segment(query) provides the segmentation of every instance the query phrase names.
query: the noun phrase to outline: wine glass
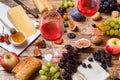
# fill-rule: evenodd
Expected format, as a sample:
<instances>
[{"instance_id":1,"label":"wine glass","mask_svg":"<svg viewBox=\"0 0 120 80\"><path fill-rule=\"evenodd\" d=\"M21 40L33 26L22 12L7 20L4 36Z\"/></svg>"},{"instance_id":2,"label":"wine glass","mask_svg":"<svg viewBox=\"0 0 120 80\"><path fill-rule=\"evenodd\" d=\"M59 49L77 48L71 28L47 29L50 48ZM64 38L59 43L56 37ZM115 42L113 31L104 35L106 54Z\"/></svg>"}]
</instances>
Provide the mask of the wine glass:
<instances>
[{"instance_id":1,"label":"wine glass","mask_svg":"<svg viewBox=\"0 0 120 80\"><path fill-rule=\"evenodd\" d=\"M78 0L77 7L80 13L85 16L90 17L92 16L99 10L100 0ZM91 32L91 27L89 26L87 26L85 30L85 32ZM89 20L85 21L88 22L88 21Z\"/></svg>"},{"instance_id":2,"label":"wine glass","mask_svg":"<svg viewBox=\"0 0 120 80\"><path fill-rule=\"evenodd\" d=\"M53 10L51 11L44 12L42 16L41 17L41 24L40 28L41 34L46 40L51 41L52 41L52 45L51 47L52 47L54 54L58 54L58 53L55 49L53 44L55 43L53 41L55 41L61 38L64 32L64 27L61 16L60 15L57 11Z\"/></svg>"}]
</instances>

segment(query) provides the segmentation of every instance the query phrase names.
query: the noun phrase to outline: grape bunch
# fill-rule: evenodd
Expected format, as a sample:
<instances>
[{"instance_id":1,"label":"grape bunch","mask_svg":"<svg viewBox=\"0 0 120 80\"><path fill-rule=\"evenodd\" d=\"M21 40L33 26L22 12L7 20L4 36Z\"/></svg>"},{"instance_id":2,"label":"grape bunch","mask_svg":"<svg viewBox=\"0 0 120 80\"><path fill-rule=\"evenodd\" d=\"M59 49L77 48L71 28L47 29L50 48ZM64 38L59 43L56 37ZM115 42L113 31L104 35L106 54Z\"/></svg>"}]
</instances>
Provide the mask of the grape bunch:
<instances>
[{"instance_id":1,"label":"grape bunch","mask_svg":"<svg viewBox=\"0 0 120 80\"><path fill-rule=\"evenodd\" d=\"M100 0L100 5L99 12L108 13L110 13L117 8L117 0Z\"/></svg>"},{"instance_id":2,"label":"grape bunch","mask_svg":"<svg viewBox=\"0 0 120 80\"><path fill-rule=\"evenodd\" d=\"M65 47L67 50L67 52L65 52L61 55L63 56L60 60L59 65L58 63L59 66L62 70L62 74L61 74L63 78L63 79L68 80L72 80L72 79L71 75L77 71L77 68L78 64L77 64L79 57L78 59L79 53L78 55L79 51L78 49L74 49L71 45L67 44L69 45L65 45Z\"/></svg>"},{"instance_id":3,"label":"grape bunch","mask_svg":"<svg viewBox=\"0 0 120 80\"><path fill-rule=\"evenodd\" d=\"M100 63L102 68L105 69L107 69L107 67L111 67L112 66L112 62L111 61L112 57L110 53L107 53L104 49L100 49L96 51L93 53L93 55L94 59Z\"/></svg>"},{"instance_id":4,"label":"grape bunch","mask_svg":"<svg viewBox=\"0 0 120 80\"><path fill-rule=\"evenodd\" d=\"M116 18L110 18L105 22L104 23L102 22L98 23L98 27L103 33L103 34L111 36L120 36L120 17Z\"/></svg>"},{"instance_id":5,"label":"grape bunch","mask_svg":"<svg viewBox=\"0 0 120 80\"><path fill-rule=\"evenodd\" d=\"M41 76L40 80L60 80L60 74L59 67L54 65L52 64L54 63L48 62L44 65L42 65L42 67L39 71L40 76Z\"/></svg>"}]
</instances>

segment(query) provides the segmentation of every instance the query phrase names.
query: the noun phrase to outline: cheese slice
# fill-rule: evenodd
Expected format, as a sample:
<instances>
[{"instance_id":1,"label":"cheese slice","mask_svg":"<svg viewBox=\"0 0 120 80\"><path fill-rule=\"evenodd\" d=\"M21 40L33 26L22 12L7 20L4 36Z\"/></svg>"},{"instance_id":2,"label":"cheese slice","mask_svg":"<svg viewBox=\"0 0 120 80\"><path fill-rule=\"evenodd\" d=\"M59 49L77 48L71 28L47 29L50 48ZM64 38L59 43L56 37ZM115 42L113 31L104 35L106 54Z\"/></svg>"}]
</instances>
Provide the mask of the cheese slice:
<instances>
[{"instance_id":1,"label":"cheese slice","mask_svg":"<svg viewBox=\"0 0 120 80\"><path fill-rule=\"evenodd\" d=\"M20 31L24 32L26 35L28 37L35 33L36 31L36 30L32 22L28 16L25 12L26 11L22 8L23 7L19 5L19 6L14 7L9 9L8 12L8 16L10 20L16 28Z\"/></svg>"}]
</instances>

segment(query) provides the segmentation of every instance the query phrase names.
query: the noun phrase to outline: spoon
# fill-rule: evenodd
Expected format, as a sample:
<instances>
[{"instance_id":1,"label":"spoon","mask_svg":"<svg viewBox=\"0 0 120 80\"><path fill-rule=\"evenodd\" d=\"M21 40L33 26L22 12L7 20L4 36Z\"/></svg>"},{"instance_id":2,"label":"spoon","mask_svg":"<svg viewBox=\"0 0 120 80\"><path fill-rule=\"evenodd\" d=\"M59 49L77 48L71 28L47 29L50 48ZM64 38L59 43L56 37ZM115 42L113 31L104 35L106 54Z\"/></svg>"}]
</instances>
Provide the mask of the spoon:
<instances>
[{"instance_id":1,"label":"spoon","mask_svg":"<svg viewBox=\"0 0 120 80\"><path fill-rule=\"evenodd\" d=\"M0 18L0 21L7 27L11 34L15 34L17 32L15 28L11 28L7 23Z\"/></svg>"}]
</instances>

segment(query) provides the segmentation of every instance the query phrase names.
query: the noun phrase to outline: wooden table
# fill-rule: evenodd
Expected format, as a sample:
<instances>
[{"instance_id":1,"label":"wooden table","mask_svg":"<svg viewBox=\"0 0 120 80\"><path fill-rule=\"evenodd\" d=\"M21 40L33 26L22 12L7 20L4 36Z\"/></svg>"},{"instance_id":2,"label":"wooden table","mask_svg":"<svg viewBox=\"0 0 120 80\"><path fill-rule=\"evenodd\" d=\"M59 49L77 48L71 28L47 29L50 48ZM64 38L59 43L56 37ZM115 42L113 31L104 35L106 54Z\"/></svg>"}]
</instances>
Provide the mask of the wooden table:
<instances>
[{"instance_id":1,"label":"wooden table","mask_svg":"<svg viewBox=\"0 0 120 80\"><path fill-rule=\"evenodd\" d=\"M63 36L64 40L64 43L61 45L55 45L55 47L59 49L59 48L62 49L63 49L65 44L70 44L74 46L75 41L79 39L80 38L85 38L90 39L91 36L89 35L83 34L85 35L80 35L80 30L86 26L86 22L75 22L75 24L79 26L79 32L73 32L78 36L74 39L68 39L66 35L67 34L66 32ZM83 50L82 55L82 59L84 59L89 56L92 52L98 49L105 48L105 41L102 45L96 46L92 44L91 48L87 49L88 50ZM3 69L0 65L0 80L16 80L16 79L13 74L10 73L3 70ZM19 58L22 59L28 56L33 56L33 52L34 46L32 43L24 52L19 55ZM38 12L33 4L32 0L19 0L21 1L25 4L32 9L33 9L37 12ZM17 4L12 0L0 0L0 2L2 2L11 7L18 5L19 4ZM120 65L118 61L118 57L113 57L112 63L113 61L113 67L118 66L116 65ZM50 0L54 7L58 8L59 5L59 1L61 0ZM41 49L42 55L49 53L51 52L44 50L46 49ZM29 16L29 17L38 22L40 22L40 17L39 19L35 19L32 15L28 14ZM40 77L37 75L35 76L33 76L31 80L39 80ZM105 21L105 18L106 20L109 16L103 14L102 17L103 19L100 21ZM2 53L6 51L7 50L5 50L2 48L0 48L0 53ZM95 22L90 19L89 20L87 23L98 23L96 22ZM68 27L67 32L72 32ZM41 37L43 36L40 36L39 39L45 39ZM73 0L75 4L77 1L77 0ZM43 62L46 60L42 59L42 63ZM46 41L47 44L50 44L48 43L50 42ZM113 79L108 79L111 80Z\"/></svg>"}]
</instances>

